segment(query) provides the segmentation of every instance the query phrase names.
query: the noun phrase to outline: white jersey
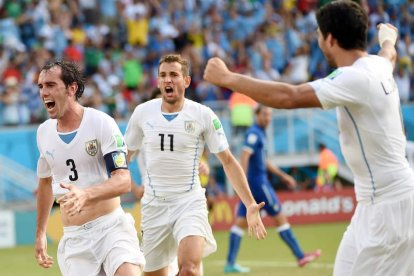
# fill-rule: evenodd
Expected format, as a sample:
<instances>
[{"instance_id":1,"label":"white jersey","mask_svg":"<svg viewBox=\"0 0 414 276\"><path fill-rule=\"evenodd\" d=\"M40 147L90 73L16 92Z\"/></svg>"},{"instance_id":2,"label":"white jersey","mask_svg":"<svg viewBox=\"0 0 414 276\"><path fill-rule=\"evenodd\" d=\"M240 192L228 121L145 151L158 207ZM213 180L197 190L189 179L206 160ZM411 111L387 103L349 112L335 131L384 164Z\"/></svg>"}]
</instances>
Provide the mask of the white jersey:
<instances>
[{"instance_id":1,"label":"white jersey","mask_svg":"<svg viewBox=\"0 0 414 276\"><path fill-rule=\"evenodd\" d=\"M52 176L53 194L57 196L68 192L60 187L59 183L67 183L75 185L81 188L85 188L95 184L99 184L108 179L108 174L104 156L111 152L115 167L126 167L125 153L126 155L126 146L124 142L123 137L115 121L108 115L100 111L90 108L84 108L83 118L75 136L71 142L67 144L61 139L57 130L57 119L49 119L39 126L37 133L37 143L40 154L37 169L37 174L39 178L44 178Z\"/></svg>"},{"instance_id":2,"label":"white jersey","mask_svg":"<svg viewBox=\"0 0 414 276\"><path fill-rule=\"evenodd\" d=\"M166 119L161 110L162 99L154 99L136 107L128 123L125 138L129 151L144 150L146 172L144 176L145 194L156 196L166 196L180 194L195 189L201 188L198 173L200 159L206 142L211 153L217 153L226 150L229 146L220 121L210 108L185 98L183 108L172 121Z\"/></svg>"},{"instance_id":3,"label":"white jersey","mask_svg":"<svg viewBox=\"0 0 414 276\"><path fill-rule=\"evenodd\" d=\"M342 152L354 176L356 194L358 201L369 201L373 202L377 200L388 199L414 190L414 175L405 156L406 140L401 115L399 94L393 76L393 69L391 64L387 59L377 56L370 55L359 59L351 66L339 68L327 77L310 83L315 90L316 94L324 109L336 107L340 134L340 143Z\"/></svg>"}]
</instances>

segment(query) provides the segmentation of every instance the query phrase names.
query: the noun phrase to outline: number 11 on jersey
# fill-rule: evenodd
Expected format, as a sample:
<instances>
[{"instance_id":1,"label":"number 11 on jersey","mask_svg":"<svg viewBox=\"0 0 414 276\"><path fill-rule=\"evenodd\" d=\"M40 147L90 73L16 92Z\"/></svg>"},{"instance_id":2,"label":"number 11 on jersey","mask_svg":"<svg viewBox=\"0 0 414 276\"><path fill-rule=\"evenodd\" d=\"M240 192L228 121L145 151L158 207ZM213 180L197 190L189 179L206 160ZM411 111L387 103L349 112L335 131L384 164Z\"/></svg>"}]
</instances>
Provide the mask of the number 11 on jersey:
<instances>
[{"instance_id":1,"label":"number 11 on jersey","mask_svg":"<svg viewBox=\"0 0 414 276\"><path fill-rule=\"evenodd\" d=\"M167 134L167 135L170 139L169 138L170 142L170 151L173 151L173 147L174 135L172 134ZM160 147L161 151L164 151L164 140L165 134L159 134L159 135L161 138Z\"/></svg>"}]
</instances>

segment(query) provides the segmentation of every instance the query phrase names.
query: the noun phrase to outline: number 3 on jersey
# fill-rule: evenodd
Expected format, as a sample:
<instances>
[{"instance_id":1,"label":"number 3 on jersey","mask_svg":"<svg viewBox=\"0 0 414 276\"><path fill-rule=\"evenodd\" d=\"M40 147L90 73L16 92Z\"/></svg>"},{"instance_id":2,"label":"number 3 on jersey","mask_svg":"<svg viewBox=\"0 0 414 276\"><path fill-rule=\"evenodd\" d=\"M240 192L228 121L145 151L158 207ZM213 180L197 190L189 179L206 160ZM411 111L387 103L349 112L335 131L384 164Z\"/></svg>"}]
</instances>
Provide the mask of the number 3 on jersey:
<instances>
[{"instance_id":1,"label":"number 3 on jersey","mask_svg":"<svg viewBox=\"0 0 414 276\"><path fill-rule=\"evenodd\" d=\"M69 159L66 161L66 165L71 167L70 168L70 170L74 173L71 175L69 175L69 180L74 181L76 181L78 178L78 174L77 172L75 163L73 159Z\"/></svg>"},{"instance_id":2,"label":"number 3 on jersey","mask_svg":"<svg viewBox=\"0 0 414 276\"><path fill-rule=\"evenodd\" d=\"M174 151L173 143L174 141L174 135L172 134L167 134L167 135L170 139L169 138L170 146L170 151ZM160 138L161 136L161 140L160 147L161 151L164 151L164 140L165 134L159 134Z\"/></svg>"}]
</instances>

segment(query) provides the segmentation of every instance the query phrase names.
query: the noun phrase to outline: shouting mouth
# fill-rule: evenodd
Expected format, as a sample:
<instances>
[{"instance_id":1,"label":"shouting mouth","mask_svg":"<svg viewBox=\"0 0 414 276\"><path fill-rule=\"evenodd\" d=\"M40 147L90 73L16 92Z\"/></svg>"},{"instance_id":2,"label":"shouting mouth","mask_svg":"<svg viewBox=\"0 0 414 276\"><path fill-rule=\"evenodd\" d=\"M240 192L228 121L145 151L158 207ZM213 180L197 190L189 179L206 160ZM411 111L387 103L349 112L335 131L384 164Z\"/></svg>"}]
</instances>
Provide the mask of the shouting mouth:
<instances>
[{"instance_id":1,"label":"shouting mouth","mask_svg":"<svg viewBox=\"0 0 414 276\"><path fill-rule=\"evenodd\" d=\"M165 89L165 91L167 95L171 95L174 91L172 87L170 86L166 86Z\"/></svg>"},{"instance_id":2,"label":"shouting mouth","mask_svg":"<svg viewBox=\"0 0 414 276\"><path fill-rule=\"evenodd\" d=\"M55 106L55 102L52 100L45 100L44 102L47 109L50 110L54 108Z\"/></svg>"}]
</instances>

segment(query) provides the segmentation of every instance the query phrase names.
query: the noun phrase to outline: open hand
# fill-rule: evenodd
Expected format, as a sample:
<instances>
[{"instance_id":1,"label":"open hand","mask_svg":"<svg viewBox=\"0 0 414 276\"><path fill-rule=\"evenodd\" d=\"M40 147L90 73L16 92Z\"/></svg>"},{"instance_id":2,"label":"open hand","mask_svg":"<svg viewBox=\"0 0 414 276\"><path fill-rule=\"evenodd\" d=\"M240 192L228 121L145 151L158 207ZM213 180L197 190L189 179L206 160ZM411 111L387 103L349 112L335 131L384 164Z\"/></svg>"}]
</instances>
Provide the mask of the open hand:
<instances>
[{"instance_id":1,"label":"open hand","mask_svg":"<svg viewBox=\"0 0 414 276\"><path fill-rule=\"evenodd\" d=\"M48 268L52 267L53 263L53 258L47 254L47 244L46 235L42 236L44 237L36 238L35 245L35 257L39 265L43 267L44 268Z\"/></svg>"},{"instance_id":2,"label":"open hand","mask_svg":"<svg viewBox=\"0 0 414 276\"><path fill-rule=\"evenodd\" d=\"M80 213L84 207L87 200L87 195L85 191L79 188L74 185L61 183L60 185L61 187L69 190L69 192L57 199L57 201L63 209L69 216L73 216Z\"/></svg>"},{"instance_id":3,"label":"open hand","mask_svg":"<svg viewBox=\"0 0 414 276\"><path fill-rule=\"evenodd\" d=\"M266 204L262 201L259 205L255 203L250 205L247 209L247 217L246 215L248 226L248 231L249 237L256 236L256 239L263 239L266 237L267 233L260 216L260 209Z\"/></svg>"}]
</instances>

